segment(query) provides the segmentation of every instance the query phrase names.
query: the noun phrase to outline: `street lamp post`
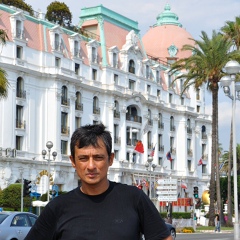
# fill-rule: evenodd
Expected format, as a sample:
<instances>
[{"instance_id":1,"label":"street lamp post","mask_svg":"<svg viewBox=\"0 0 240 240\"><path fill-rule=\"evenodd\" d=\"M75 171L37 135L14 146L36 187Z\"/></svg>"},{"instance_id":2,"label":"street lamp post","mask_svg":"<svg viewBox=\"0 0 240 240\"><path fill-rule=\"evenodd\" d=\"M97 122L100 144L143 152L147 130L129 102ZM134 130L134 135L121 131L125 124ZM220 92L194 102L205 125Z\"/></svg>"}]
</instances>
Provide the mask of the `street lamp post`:
<instances>
[{"instance_id":1,"label":"street lamp post","mask_svg":"<svg viewBox=\"0 0 240 240\"><path fill-rule=\"evenodd\" d=\"M48 178L47 193L47 200L49 203L49 199L50 185L50 163L51 159L50 158L51 148L53 147L53 143L50 141L49 140L46 144L46 146L48 149L48 160L47 158L48 164ZM47 151L46 150L42 150L42 153L44 160L47 154ZM53 158L54 161L57 155L57 152L54 151L52 154Z\"/></svg>"},{"instance_id":2,"label":"street lamp post","mask_svg":"<svg viewBox=\"0 0 240 240\"><path fill-rule=\"evenodd\" d=\"M153 161L153 157L151 156L149 156L146 163L145 164L146 169L149 170L150 176L150 187L149 185L150 190L149 191L150 199L152 199L151 183L151 176L152 170L154 171L157 166L156 164L152 163Z\"/></svg>"},{"instance_id":3,"label":"street lamp post","mask_svg":"<svg viewBox=\"0 0 240 240\"><path fill-rule=\"evenodd\" d=\"M236 74L239 73L240 69L240 65L237 61L233 61L231 60L226 64L225 68L226 72L230 75L222 77L220 81L221 85L223 88L225 95L232 99L232 128L233 134L232 132L233 148L233 164L234 186L234 210L235 214L234 231L234 240L239 240L239 229L238 208L238 200L237 179L237 168L236 147L236 127L235 118L236 100L237 99L240 100L240 86L238 82L235 82ZM232 89L230 89L230 85L232 85ZM236 98L236 94L237 94L237 98Z\"/></svg>"}]
</instances>

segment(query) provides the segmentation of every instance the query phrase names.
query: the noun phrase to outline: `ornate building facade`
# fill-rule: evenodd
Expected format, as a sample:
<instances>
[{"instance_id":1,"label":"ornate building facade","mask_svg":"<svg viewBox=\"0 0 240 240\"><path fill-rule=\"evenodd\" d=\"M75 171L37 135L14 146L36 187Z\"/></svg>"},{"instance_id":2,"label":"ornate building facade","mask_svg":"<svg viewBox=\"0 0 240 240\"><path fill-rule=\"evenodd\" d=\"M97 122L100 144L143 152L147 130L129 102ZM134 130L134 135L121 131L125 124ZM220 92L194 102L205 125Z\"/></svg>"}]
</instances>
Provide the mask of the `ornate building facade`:
<instances>
[{"instance_id":1,"label":"ornate building facade","mask_svg":"<svg viewBox=\"0 0 240 240\"><path fill-rule=\"evenodd\" d=\"M109 172L109 179L129 184L138 184L147 180L153 190L152 197L155 197L155 183L157 179L168 178L178 179L178 195L182 197L192 197L193 186L199 186L200 193L206 189L209 182L211 161L211 116L205 114L204 88L200 88L196 91L190 88L181 95L184 79L172 83L175 77L169 74L170 64L174 61L193 53L181 53L182 44L188 43L190 34L186 32L178 21L176 14L172 13L169 5L166 5L164 11L157 17L157 21L142 38L136 22L108 9L101 5L82 9L79 24L82 34L59 26L44 19L44 14L40 13L32 16L21 10L0 4L0 29L7 29L9 40L6 45L1 46L0 66L6 70L10 84L8 98L0 101L0 176L2 189L22 178L31 180L39 194L46 193L48 185L48 162L50 166L51 184L57 185L62 192L70 190L79 185L79 180L69 161L69 147L71 135L75 129L83 125L103 122L112 133L115 161ZM52 141L53 145L52 151L58 152L55 161L52 156L43 159L42 150L47 150L46 145L47 141ZM134 150L139 139L143 142L144 154ZM154 146L155 148L153 161L147 169L145 165ZM181 182L188 186L184 192L181 186ZM171 161L165 156L169 151L171 155ZM197 166L201 158L203 164ZM147 191L146 184L142 190Z\"/></svg>"}]
</instances>

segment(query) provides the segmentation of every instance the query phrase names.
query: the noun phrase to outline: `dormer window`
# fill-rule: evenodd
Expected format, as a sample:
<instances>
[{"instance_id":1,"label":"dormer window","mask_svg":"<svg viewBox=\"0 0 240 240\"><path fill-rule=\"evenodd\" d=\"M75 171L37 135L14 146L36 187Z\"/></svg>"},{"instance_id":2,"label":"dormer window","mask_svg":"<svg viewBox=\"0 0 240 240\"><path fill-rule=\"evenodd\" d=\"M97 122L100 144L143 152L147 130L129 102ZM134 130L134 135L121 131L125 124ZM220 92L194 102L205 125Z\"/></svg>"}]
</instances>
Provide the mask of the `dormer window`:
<instances>
[{"instance_id":1,"label":"dormer window","mask_svg":"<svg viewBox=\"0 0 240 240\"><path fill-rule=\"evenodd\" d=\"M115 46L114 46L110 48L108 52L109 56L109 64L114 68L118 68L118 55L119 51L117 47Z\"/></svg>"},{"instance_id":2,"label":"dormer window","mask_svg":"<svg viewBox=\"0 0 240 240\"><path fill-rule=\"evenodd\" d=\"M129 72L135 74L135 64L133 60L130 60L129 63Z\"/></svg>"},{"instance_id":3,"label":"dormer window","mask_svg":"<svg viewBox=\"0 0 240 240\"><path fill-rule=\"evenodd\" d=\"M63 53L63 45L64 47L63 43L62 36L61 36L63 32L60 27L61 26L57 26L53 27L50 31L50 35L52 51L60 53Z\"/></svg>"},{"instance_id":4,"label":"dormer window","mask_svg":"<svg viewBox=\"0 0 240 240\"><path fill-rule=\"evenodd\" d=\"M11 15L10 21L11 19L12 35L14 40L24 40L24 42L26 41L24 31L24 22L26 18L25 17L22 11L21 12L17 12Z\"/></svg>"},{"instance_id":5,"label":"dormer window","mask_svg":"<svg viewBox=\"0 0 240 240\"><path fill-rule=\"evenodd\" d=\"M101 45L95 40L90 40L92 41L88 42L87 47L88 52L88 56L90 63L98 63L98 47Z\"/></svg>"},{"instance_id":6,"label":"dormer window","mask_svg":"<svg viewBox=\"0 0 240 240\"><path fill-rule=\"evenodd\" d=\"M77 58L78 61L83 59L79 59L81 58L81 36L77 33L75 33L70 36L69 37L69 41L70 49L72 57L73 58Z\"/></svg>"},{"instance_id":7,"label":"dormer window","mask_svg":"<svg viewBox=\"0 0 240 240\"><path fill-rule=\"evenodd\" d=\"M54 46L54 50L59 51L60 49L60 38L58 33L55 33L55 39Z\"/></svg>"},{"instance_id":8,"label":"dormer window","mask_svg":"<svg viewBox=\"0 0 240 240\"><path fill-rule=\"evenodd\" d=\"M150 70L149 65L146 65L146 78L149 79L150 77Z\"/></svg>"},{"instance_id":9,"label":"dormer window","mask_svg":"<svg viewBox=\"0 0 240 240\"><path fill-rule=\"evenodd\" d=\"M95 47L92 47L92 54L91 61L95 63L97 62L97 51Z\"/></svg>"}]
</instances>

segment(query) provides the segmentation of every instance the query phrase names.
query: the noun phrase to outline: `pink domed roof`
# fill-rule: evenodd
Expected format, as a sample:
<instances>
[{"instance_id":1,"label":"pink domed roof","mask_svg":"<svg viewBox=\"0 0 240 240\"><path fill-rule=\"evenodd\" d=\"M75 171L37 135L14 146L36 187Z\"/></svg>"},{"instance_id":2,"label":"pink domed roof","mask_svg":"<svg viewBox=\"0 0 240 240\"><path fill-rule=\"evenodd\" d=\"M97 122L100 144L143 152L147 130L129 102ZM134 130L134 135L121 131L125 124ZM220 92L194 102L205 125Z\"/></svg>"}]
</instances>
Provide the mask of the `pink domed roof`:
<instances>
[{"instance_id":1,"label":"pink domed roof","mask_svg":"<svg viewBox=\"0 0 240 240\"><path fill-rule=\"evenodd\" d=\"M157 24L150 28L148 32L144 35L142 39L144 47L148 55L158 58L163 61L167 62L169 58L170 59L179 59L191 56L193 52L187 51L181 51L182 47L186 44L193 45L192 37L186 30L181 27L182 25L178 22L178 18L175 14L171 12L169 4L166 4L164 12L158 15L157 20Z\"/></svg>"}]
</instances>

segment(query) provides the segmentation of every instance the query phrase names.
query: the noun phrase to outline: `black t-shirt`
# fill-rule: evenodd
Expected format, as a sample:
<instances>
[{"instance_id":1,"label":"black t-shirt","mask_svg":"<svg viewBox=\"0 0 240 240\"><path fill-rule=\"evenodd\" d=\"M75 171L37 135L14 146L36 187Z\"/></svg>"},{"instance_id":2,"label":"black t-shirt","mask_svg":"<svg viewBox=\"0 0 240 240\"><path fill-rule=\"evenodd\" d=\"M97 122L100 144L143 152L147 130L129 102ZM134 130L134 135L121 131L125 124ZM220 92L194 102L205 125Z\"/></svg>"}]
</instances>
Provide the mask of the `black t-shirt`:
<instances>
[{"instance_id":1,"label":"black t-shirt","mask_svg":"<svg viewBox=\"0 0 240 240\"><path fill-rule=\"evenodd\" d=\"M140 232L144 233L146 240L160 240L168 237L170 233L156 208L145 193L136 187L114 182L110 182L108 190L100 195L92 196L87 195L81 192L79 187L69 192L54 199L46 206L27 236L24 240L139 240Z\"/></svg>"}]
</instances>

